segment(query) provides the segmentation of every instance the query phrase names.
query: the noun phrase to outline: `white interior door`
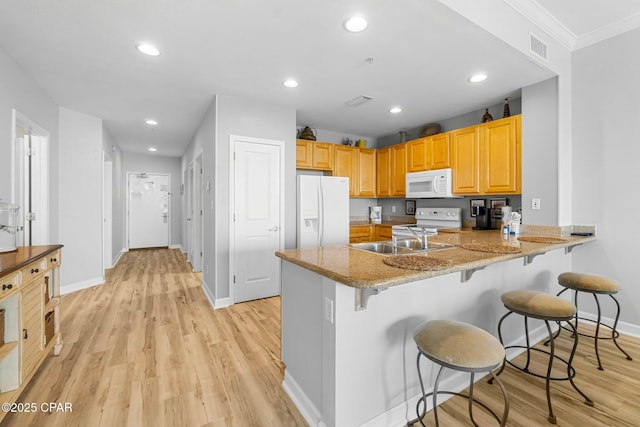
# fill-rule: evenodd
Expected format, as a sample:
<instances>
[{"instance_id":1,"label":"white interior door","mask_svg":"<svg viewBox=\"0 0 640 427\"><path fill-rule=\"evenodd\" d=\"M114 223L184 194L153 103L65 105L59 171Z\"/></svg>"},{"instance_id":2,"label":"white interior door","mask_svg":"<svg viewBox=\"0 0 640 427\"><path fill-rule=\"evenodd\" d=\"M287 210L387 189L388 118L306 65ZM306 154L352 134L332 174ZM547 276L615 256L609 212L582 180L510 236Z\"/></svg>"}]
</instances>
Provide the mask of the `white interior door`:
<instances>
[{"instance_id":1,"label":"white interior door","mask_svg":"<svg viewBox=\"0 0 640 427\"><path fill-rule=\"evenodd\" d=\"M235 137L233 145L235 155L234 166L234 204L233 208L234 224L234 264L231 271L235 278L234 303L279 295L280 291L280 263L274 252L280 249L282 240L282 182L281 145L273 145L264 143L248 142L246 138Z\"/></svg>"},{"instance_id":2,"label":"white interior door","mask_svg":"<svg viewBox=\"0 0 640 427\"><path fill-rule=\"evenodd\" d=\"M193 203L192 198L193 167L190 163L185 173L185 195L187 207L186 218L186 233L185 235L187 259L193 266L193 242L192 238L193 216Z\"/></svg>"},{"instance_id":3,"label":"white interior door","mask_svg":"<svg viewBox=\"0 0 640 427\"><path fill-rule=\"evenodd\" d=\"M129 192L129 219L128 223L129 235L129 248L167 247L169 243L169 228L170 220L169 199L170 175L138 173L139 174L129 174L128 184Z\"/></svg>"}]
</instances>

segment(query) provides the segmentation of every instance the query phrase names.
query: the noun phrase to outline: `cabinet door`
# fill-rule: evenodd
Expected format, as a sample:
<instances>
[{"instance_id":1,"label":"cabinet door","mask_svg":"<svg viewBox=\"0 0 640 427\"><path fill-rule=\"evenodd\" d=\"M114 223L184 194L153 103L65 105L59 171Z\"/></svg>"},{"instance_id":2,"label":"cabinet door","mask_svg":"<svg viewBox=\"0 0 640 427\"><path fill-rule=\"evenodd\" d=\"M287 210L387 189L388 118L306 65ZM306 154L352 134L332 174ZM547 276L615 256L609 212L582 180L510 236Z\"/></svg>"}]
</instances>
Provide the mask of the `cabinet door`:
<instances>
[{"instance_id":1,"label":"cabinet door","mask_svg":"<svg viewBox=\"0 0 640 427\"><path fill-rule=\"evenodd\" d=\"M451 133L451 137L453 177L453 193L458 194L480 194L480 175L479 171L480 163L480 142L479 127L474 126L455 131Z\"/></svg>"},{"instance_id":2,"label":"cabinet door","mask_svg":"<svg viewBox=\"0 0 640 427\"><path fill-rule=\"evenodd\" d=\"M483 193L503 194L518 193L520 188L521 166L521 154L519 136L519 116L509 118L488 123L483 126Z\"/></svg>"},{"instance_id":3,"label":"cabinet door","mask_svg":"<svg viewBox=\"0 0 640 427\"><path fill-rule=\"evenodd\" d=\"M370 149L358 148L358 197L376 197L376 150Z\"/></svg>"},{"instance_id":4,"label":"cabinet door","mask_svg":"<svg viewBox=\"0 0 640 427\"><path fill-rule=\"evenodd\" d=\"M22 381L29 376L36 367L43 350L43 327L44 315L43 300L44 278L41 277L23 287L22 294L22 327L21 336L22 340L21 344L22 366Z\"/></svg>"},{"instance_id":5,"label":"cabinet door","mask_svg":"<svg viewBox=\"0 0 640 427\"><path fill-rule=\"evenodd\" d=\"M311 143L308 141L300 140L296 140L296 168L311 168L313 156Z\"/></svg>"},{"instance_id":6,"label":"cabinet door","mask_svg":"<svg viewBox=\"0 0 640 427\"><path fill-rule=\"evenodd\" d=\"M391 171L390 175L391 187L390 195L396 197L401 197L405 196L406 192L407 155L407 144L399 144L391 147Z\"/></svg>"},{"instance_id":7,"label":"cabinet door","mask_svg":"<svg viewBox=\"0 0 640 427\"><path fill-rule=\"evenodd\" d=\"M427 137L414 140L407 142L407 172L413 172L428 170L428 165L427 156L428 158Z\"/></svg>"},{"instance_id":8,"label":"cabinet door","mask_svg":"<svg viewBox=\"0 0 640 427\"><path fill-rule=\"evenodd\" d=\"M427 165L429 170L449 168L451 167L450 154L450 133L445 133L432 136L427 139Z\"/></svg>"},{"instance_id":9,"label":"cabinet door","mask_svg":"<svg viewBox=\"0 0 640 427\"><path fill-rule=\"evenodd\" d=\"M373 240L372 226L366 225L359 226L350 226L350 243L355 243L368 242Z\"/></svg>"},{"instance_id":10,"label":"cabinet door","mask_svg":"<svg viewBox=\"0 0 640 427\"><path fill-rule=\"evenodd\" d=\"M391 185L390 179L391 147L387 147L377 150L377 158L376 162L377 168L377 195L380 197L389 197Z\"/></svg>"},{"instance_id":11,"label":"cabinet door","mask_svg":"<svg viewBox=\"0 0 640 427\"><path fill-rule=\"evenodd\" d=\"M357 194L358 183L357 176L357 148L340 145L335 145L334 150L334 162L333 175L335 176L348 177L350 190L349 193L350 197L355 197Z\"/></svg>"},{"instance_id":12,"label":"cabinet door","mask_svg":"<svg viewBox=\"0 0 640 427\"><path fill-rule=\"evenodd\" d=\"M313 150L312 163L313 168L319 169L330 170L333 168L333 144L324 142L318 143L312 143Z\"/></svg>"},{"instance_id":13,"label":"cabinet door","mask_svg":"<svg viewBox=\"0 0 640 427\"><path fill-rule=\"evenodd\" d=\"M376 230L376 240L380 241L381 240L388 240L392 239L392 226L388 225L377 225L375 226Z\"/></svg>"}]
</instances>

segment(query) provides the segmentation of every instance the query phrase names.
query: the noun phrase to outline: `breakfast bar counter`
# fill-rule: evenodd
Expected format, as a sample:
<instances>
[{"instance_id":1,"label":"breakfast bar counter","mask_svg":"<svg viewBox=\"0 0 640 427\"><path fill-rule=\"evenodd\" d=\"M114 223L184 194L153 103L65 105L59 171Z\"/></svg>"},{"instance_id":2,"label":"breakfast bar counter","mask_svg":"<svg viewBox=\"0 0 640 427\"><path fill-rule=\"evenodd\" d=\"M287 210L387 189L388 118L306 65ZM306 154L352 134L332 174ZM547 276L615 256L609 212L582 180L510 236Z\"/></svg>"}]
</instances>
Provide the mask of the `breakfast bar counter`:
<instances>
[{"instance_id":1,"label":"breakfast bar counter","mask_svg":"<svg viewBox=\"0 0 640 427\"><path fill-rule=\"evenodd\" d=\"M412 336L415 329L424 322L437 319L457 320L473 324L495 335L498 321L505 311L500 299L501 294L509 290L526 289L557 294L557 275L571 269L571 252L581 245L596 240L591 236L573 236L571 232L594 231L576 227L524 227L520 237L505 235L497 231L450 230L429 238L430 242L447 244L455 246L416 255L442 263L443 267L427 271L398 268L385 264L394 256L370 252L345 245L281 251L275 254L282 259L282 360L286 367L282 385L311 426L402 426L415 417L415 405L420 394L415 362L417 351ZM466 388L468 377L451 373L442 379L443 388L460 391ZM508 325L502 329L506 344L523 342L521 325ZM531 324L531 339L541 339L546 332L543 325ZM422 361L426 384L431 384L436 370ZM509 247L508 253L480 252L487 247L491 249ZM532 237L548 237L549 243L526 241Z\"/></svg>"}]
</instances>

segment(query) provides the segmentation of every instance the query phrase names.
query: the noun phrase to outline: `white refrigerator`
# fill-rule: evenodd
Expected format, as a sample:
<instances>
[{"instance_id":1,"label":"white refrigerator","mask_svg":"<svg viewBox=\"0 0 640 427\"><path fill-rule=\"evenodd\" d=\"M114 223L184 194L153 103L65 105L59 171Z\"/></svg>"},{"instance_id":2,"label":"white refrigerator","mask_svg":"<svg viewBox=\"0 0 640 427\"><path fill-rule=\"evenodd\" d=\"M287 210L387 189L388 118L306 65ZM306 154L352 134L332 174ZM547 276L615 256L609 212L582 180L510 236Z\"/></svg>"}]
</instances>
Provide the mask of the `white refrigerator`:
<instances>
[{"instance_id":1,"label":"white refrigerator","mask_svg":"<svg viewBox=\"0 0 640 427\"><path fill-rule=\"evenodd\" d=\"M301 248L336 245L349 243L349 178L344 177L297 175L297 248Z\"/></svg>"}]
</instances>

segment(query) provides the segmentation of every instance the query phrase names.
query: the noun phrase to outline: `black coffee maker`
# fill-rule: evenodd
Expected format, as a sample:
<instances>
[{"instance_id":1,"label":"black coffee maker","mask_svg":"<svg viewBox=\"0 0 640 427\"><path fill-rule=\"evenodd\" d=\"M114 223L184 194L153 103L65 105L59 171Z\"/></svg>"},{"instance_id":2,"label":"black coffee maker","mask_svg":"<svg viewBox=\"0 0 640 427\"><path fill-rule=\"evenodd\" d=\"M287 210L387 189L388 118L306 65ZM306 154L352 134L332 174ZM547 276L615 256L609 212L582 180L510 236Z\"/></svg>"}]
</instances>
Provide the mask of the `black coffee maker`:
<instances>
[{"instance_id":1,"label":"black coffee maker","mask_svg":"<svg viewBox=\"0 0 640 427\"><path fill-rule=\"evenodd\" d=\"M473 213L475 214L476 222L476 226L472 228L475 230L488 230L492 229L492 225L491 214L492 208L487 208L483 206L473 206Z\"/></svg>"}]
</instances>

